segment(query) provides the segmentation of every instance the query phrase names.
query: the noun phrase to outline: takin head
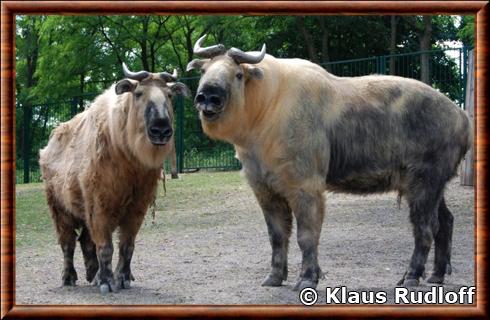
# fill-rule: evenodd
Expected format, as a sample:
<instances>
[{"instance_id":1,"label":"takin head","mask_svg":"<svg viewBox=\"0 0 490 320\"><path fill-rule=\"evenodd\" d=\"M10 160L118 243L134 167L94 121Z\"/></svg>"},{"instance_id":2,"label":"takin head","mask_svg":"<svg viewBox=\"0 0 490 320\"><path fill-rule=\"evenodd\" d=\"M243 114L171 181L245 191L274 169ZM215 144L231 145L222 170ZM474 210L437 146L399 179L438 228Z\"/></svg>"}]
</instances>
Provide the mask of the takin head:
<instances>
[{"instance_id":1,"label":"takin head","mask_svg":"<svg viewBox=\"0 0 490 320\"><path fill-rule=\"evenodd\" d=\"M130 139L135 141L126 141L133 151L134 155L139 158L148 156L156 161L145 159L145 163L149 161L157 165L160 160L158 154L166 153L171 148L168 144L173 135L173 113L172 98L174 94L181 94L185 96L189 96L189 89L182 83L176 81L178 75L175 69L172 75L166 72L152 73L145 71L131 72L123 62L123 70L126 78L116 83L115 88L116 95L131 94L127 98L124 109L126 115L122 120L127 131L126 139Z\"/></svg>"},{"instance_id":2,"label":"takin head","mask_svg":"<svg viewBox=\"0 0 490 320\"><path fill-rule=\"evenodd\" d=\"M232 113L234 109L243 108L245 103L245 86L248 81L253 78L261 79L263 76L263 70L253 65L259 63L264 59L266 52L265 43L260 52L244 52L236 48L232 48L227 51L222 44L215 45L208 47L200 47L206 36L205 35L196 42L193 50L196 55L206 59L196 59L190 62L187 66L187 71L195 69L200 69L202 75L200 79L194 102L200 116L201 121L208 123L214 123Z\"/></svg>"}]
</instances>

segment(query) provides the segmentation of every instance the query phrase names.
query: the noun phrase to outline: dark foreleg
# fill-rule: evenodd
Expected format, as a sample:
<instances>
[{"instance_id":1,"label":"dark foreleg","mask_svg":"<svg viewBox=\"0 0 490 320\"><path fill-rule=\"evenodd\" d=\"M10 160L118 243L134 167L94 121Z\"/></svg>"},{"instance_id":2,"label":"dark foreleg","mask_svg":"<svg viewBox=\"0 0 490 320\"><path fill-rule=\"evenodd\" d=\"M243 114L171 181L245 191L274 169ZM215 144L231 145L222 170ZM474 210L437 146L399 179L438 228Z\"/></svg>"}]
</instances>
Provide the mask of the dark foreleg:
<instances>
[{"instance_id":1,"label":"dark foreleg","mask_svg":"<svg viewBox=\"0 0 490 320\"><path fill-rule=\"evenodd\" d=\"M94 278L99 268L99 264L97 259L97 255L95 243L93 242L88 230L86 227L83 227L80 235L78 239L80 243L86 270L86 277L87 281L91 282Z\"/></svg>"},{"instance_id":2,"label":"dark foreleg","mask_svg":"<svg viewBox=\"0 0 490 320\"><path fill-rule=\"evenodd\" d=\"M451 265L450 261L451 255L451 250L453 227L453 216L447 207L443 198L442 198L439 205L438 212L439 229L435 237L435 250L434 267L432 275L427 281L430 283L435 283L442 284L444 281L444 277L446 273L451 274Z\"/></svg>"},{"instance_id":3,"label":"dark foreleg","mask_svg":"<svg viewBox=\"0 0 490 320\"><path fill-rule=\"evenodd\" d=\"M321 192L316 191L308 192L301 190L291 199L291 205L297 221L297 233L298 243L302 253L302 265L300 277L293 290L301 290L306 287L316 288L319 280L322 276L322 273L318 263L318 247L324 214L324 198Z\"/></svg>"},{"instance_id":4,"label":"dark foreleg","mask_svg":"<svg viewBox=\"0 0 490 320\"><path fill-rule=\"evenodd\" d=\"M120 227L119 256L118 264L116 268L114 277L117 288L122 288L126 289L130 288L130 283L135 280L132 274L130 265L134 250L134 245L136 236L140 228L144 218L144 212L134 213L122 220Z\"/></svg>"},{"instance_id":5,"label":"dark foreleg","mask_svg":"<svg viewBox=\"0 0 490 320\"><path fill-rule=\"evenodd\" d=\"M292 215L291 210L286 200L281 196L268 188L256 188L254 190L259 203L262 209L268 230L269 238L272 249L271 270L269 274L263 282L261 286L280 286L283 280L286 280L288 275L287 256L289 240L292 226Z\"/></svg>"},{"instance_id":6,"label":"dark foreleg","mask_svg":"<svg viewBox=\"0 0 490 320\"><path fill-rule=\"evenodd\" d=\"M99 269L96 280L95 278L96 283L99 287L102 294L105 294L111 291L116 292L118 291L113 278L112 265L112 261L113 249L112 240L110 239L108 240L99 242L96 246L97 250L97 256L99 263Z\"/></svg>"},{"instance_id":7,"label":"dark foreleg","mask_svg":"<svg viewBox=\"0 0 490 320\"><path fill-rule=\"evenodd\" d=\"M105 294L111 291L117 292L117 288L114 281L112 269L112 261L113 251L112 236L113 228L110 221L110 216L108 216L106 211L96 211L98 212L89 216L94 217L88 221L87 225L89 228L91 237L96 246L96 254L99 265L99 269L93 283L98 285L101 293Z\"/></svg>"}]
</instances>

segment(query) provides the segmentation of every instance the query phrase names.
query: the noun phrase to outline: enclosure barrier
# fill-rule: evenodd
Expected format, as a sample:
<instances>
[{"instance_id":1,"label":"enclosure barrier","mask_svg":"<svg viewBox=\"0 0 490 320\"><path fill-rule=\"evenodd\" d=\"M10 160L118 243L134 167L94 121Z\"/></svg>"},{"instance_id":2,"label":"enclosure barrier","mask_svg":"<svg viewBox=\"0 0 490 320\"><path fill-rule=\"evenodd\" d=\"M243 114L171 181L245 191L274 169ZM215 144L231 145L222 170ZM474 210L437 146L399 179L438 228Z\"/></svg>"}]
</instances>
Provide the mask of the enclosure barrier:
<instances>
[{"instance_id":1,"label":"enclosure barrier","mask_svg":"<svg viewBox=\"0 0 490 320\"><path fill-rule=\"evenodd\" d=\"M429 55L429 77L431 85L448 96L464 109L467 72L468 66L467 59L469 47L456 48L389 55L324 63L320 64L330 72L338 76L358 76L372 74L388 74L420 79L421 75L420 59L422 55ZM68 100L40 103L16 103L16 183L41 182L38 151L46 145L51 131L60 123L68 120L88 106L97 94L91 93L72 97ZM177 96L174 103L176 117L175 130L176 134L175 139L178 171L183 172L201 170L235 170L240 168L240 162L234 157L235 153L233 147L229 144L209 139L202 131L198 114L193 105L192 100ZM198 85L199 77L178 79L187 85L194 94ZM165 163L165 168L169 171L169 164Z\"/></svg>"}]
</instances>

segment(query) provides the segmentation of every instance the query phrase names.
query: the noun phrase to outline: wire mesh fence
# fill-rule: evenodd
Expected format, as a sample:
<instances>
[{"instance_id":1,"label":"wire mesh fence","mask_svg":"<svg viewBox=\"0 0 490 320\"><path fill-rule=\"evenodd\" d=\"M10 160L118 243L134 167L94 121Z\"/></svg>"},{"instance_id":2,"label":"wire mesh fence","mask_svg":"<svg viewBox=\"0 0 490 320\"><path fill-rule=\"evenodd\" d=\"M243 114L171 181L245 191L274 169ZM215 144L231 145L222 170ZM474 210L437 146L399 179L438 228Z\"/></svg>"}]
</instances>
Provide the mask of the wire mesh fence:
<instances>
[{"instance_id":1,"label":"wire mesh fence","mask_svg":"<svg viewBox=\"0 0 490 320\"><path fill-rule=\"evenodd\" d=\"M360 59L338 61L321 64L328 71L338 76L359 76L371 74L388 74L418 79L422 76L421 60L425 57L428 61L428 81L432 86L448 96L456 103L464 108L465 87L467 72L467 56L469 48L457 48L372 57ZM46 145L51 131L60 123L69 120L76 114L84 110L95 97L97 93L90 93L65 100L35 104L16 104L16 183L41 182L38 160L39 150ZM177 96L174 101L175 119L175 141L177 157L177 168L179 172L199 170L235 170L240 168L240 163L235 157L235 152L232 145L219 141L211 140L203 133L198 115L193 105L192 99L185 99ZM196 92L199 77L179 79L187 85L192 92ZM165 162L165 169L170 170L170 164Z\"/></svg>"}]
</instances>

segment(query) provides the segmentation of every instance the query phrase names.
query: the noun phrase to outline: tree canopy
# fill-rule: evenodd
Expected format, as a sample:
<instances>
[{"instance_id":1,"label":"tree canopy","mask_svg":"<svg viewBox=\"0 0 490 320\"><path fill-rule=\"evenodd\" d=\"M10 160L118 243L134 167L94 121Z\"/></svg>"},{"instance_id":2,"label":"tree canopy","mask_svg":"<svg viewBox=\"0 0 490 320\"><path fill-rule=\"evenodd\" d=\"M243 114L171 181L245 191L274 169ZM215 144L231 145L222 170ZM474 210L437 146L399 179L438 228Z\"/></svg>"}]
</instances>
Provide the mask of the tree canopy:
<instances>
[{"instance_id":1,"label":"tree canopy","mask_svg":"<svg viewBox=\"0 0 490 320\"><path fill-rule=\"evenodd\" d=\"M85 93L98 92L121 77L121 62L126 62L131 68L151 71L170 70L175 67L181 70L181 76L190 76L184 72L186 64L193 58L192 47L195 41L205 33L209 34L208 43L217 42L247 50L259 49L262 43L267 43L267 52L278 57L296 57L308 59L317 63L421 50L421 39L429 25L431 30L425 49L433 48L443 41L459 40L468 45L473 44L474 17L433 16L428 23L420 16L395 17L395 26L389 16L228 16L18 16L16 41L17 57L17 98L19 102L55 100ZM455 22L457 18L461 20L458 29ZM392 34L393 27L397 31Z\"/></svg>"},{"instance_id":2,"label":"tree canopy","mask_svg":"<svg viewBox=\"0 0 490 320\"><path fill-rule=\"evenodd\" d=\"M186 64L194 58L192 49L196 40L204 34L209 34L205 44L223 43L227 48L236 47L245 50L257 50L266 42L268 53L277 57L302 58L321 64L330 71L339 75L345 74L345 69L333 68L331 63L335 61L431 50L449 41L457 41L468 46L474 45L474 16L229 16L149 16L145 15L123 16L75 16L57 15L37 16L21 15L16 17L16 113L17 159L29 158L35 166L37 151L45 142L50 131L56 124L69 118L75 113L81 111L94 96L122 78L122 61L132 70L167 71L177 68L181 78L197 76L195 72L185 73ZM392 58L386 68L386 73L415 77L434 85L459 100L460 89L450 89L458 85L453 81L443 84L435 83L429 74L429 63L432 70L449 72L451 79L458 79L456 63L442 53L431 58L424 52L416 60L398 66ZM184 114L188 146L214 143L192 133L200 129L193 107L185 107ZM63 117L53 118L52 102L56 102L57 112L65 112ZM188 84L193 92L197 82L188 80ZM347 75L356 74L349 71Z\"/></svg>"}]
</instances>

